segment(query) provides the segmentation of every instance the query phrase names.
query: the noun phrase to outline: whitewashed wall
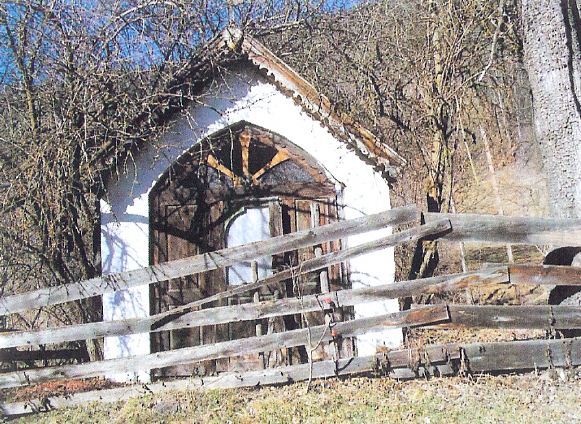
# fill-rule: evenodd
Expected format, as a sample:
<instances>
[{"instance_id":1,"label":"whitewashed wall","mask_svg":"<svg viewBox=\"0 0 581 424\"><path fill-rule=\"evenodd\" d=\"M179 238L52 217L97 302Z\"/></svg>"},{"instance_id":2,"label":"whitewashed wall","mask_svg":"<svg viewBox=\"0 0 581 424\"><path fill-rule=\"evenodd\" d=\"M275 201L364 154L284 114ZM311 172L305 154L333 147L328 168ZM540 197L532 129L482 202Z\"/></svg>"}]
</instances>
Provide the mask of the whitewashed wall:
<instances>
[{"instance_id":1,"label":"whitewashed wall","mask_svg":"<svg viewBox=\"0 0 581 424\"><path fill-rule=\"evenodd\" d=\"M370 167L331 135L327 129L304 113L301 108L258 73L251 66L225 78L223 82L210 89L199 105L195 105L158 142L144 148L127 165L127 172L109 184L106 197L101 201L102 223L102 253L104 273L125 271L149 265L149 194L161 175L182 153L201 140L219 130L243 120L268 129L283 136L311 154L327 172L330 179L336 182L340 202L344 204L343 217L349 219L390 209L389 189L387 183ZM395 268L392 248L353 259L350 264L353 287L370 286L393 281ZM144 287L103 296L104 319L109 320L145 316L149 315L149 289ZM150 353L149 334L105 338L105 358ZM377 345L398 346L402 341L401 331L395 330L360 337L358 343L359 355L374 354ZM398 311L396 300L363 305L355 310L357 318L387 312ZM384 230L348 238L347 243L350 247L388 234L391 229ZM117 375L109 377L120 380L138 377L141 382L148 379L147 371L136 375Z\"/></svg>"}]
</instances>

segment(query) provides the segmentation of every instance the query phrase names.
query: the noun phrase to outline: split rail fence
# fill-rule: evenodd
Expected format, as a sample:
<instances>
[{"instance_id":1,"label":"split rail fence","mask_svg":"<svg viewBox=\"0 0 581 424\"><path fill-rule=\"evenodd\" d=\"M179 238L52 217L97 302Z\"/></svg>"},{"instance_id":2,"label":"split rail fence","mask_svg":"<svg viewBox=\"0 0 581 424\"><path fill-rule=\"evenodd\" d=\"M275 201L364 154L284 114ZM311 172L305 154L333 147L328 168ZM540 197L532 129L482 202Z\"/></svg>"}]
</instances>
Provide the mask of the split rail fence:
<instances>
[{"instance_id":1,"label":"split rail fence","mask_svg":"<svg viewBox=\"0 0 581 424\"><path fill-rule=\"evenodd\" d=\"M336 309L375 301L427 294L443 294L487 284L566 286L581 286L581 268L569 266L494 264L476 271L330 292L324 282L324 273L327 267L367 253L427 238L456 242L474 242L569 246L581 246L581 220L530 218L463 214L421 214L413 205L352 220L343 221L257 242L131 271L109 275L69 285L42 289L0 298L0 314L7 315L200 273L269 255L275 255L375 230L412 224L411 228L362 244L309 259L294 267L168 311L144 318L74 325L38 331L20 331L0 333L0 354L5 358L13 354L17 347L64 343L79 340L256 320L320 311L330 317ZM114 401L154 391L193 387L243 387L286 383L314 378L333 377L374 372L397 378L482 372L510 371L581 365L581 338L569 338L490 343L428 345L415 349L408 349L252 371L150 384L145 388L139 385L75 394L70 396L0 405L0 410L5 416L85 403L90 400ZM131 357L0 373L0 389L65 379L76 379L139 371L302 346L309 348L309 340L333 344L343 339L389 328L408 328L425 326L518 329L581 329L581 306L543 305L498 306L493 305L440 304L417 306L409 310L372 317L337 322L327 319L325 325L257 336ZM204 305L314 271L321 271L321 293L300 298L285 298L239 305L199 309Z\"/></svg>"}]
</instances>

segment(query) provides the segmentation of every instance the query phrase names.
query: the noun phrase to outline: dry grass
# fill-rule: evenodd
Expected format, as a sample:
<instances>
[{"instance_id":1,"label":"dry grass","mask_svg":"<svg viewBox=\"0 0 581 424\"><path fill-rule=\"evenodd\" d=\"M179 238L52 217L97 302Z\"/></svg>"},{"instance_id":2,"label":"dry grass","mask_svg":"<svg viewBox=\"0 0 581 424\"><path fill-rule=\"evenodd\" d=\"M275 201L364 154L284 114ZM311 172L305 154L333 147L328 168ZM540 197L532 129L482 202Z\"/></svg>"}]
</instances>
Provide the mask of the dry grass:
<instances>
[{"instance_id":1,"label":"dry grass","mask_svg":"<svg viewBox=\"0 0 581 424\"><path fill-rule=\"evenodd\" d=\"M181 423L335 423L352 422L359 423L400 422L423 423L570 423L581 422L581 376L570 376L567 381L545 373L541 375L530 374L517 376L462 378L458 377L401 382L383 378L356 378L344 381L329 380L316 382L309 393L305 393L305 384L296 384L283 387L242 390L223 390L178 392L144 397L121 403L108 405L94 404L27 418L25 422L54 423Z\"/></svg>"},{"instance_id":2,"label":"dry grass","mask_svg":"<svg viewBox=\"0 0 581 424\"><path fill-rule=\"evenodd\" d=\"M408 347L424 347L429 344L461 343L465 344L472 343L505 342L519 340L544 339L547 335L545 330L522 330L516 329L512 330L498 329L482 329L460 328L441 329L435 328L416 328L409 331L409 336Z\"/></svg>"}]
</instances>

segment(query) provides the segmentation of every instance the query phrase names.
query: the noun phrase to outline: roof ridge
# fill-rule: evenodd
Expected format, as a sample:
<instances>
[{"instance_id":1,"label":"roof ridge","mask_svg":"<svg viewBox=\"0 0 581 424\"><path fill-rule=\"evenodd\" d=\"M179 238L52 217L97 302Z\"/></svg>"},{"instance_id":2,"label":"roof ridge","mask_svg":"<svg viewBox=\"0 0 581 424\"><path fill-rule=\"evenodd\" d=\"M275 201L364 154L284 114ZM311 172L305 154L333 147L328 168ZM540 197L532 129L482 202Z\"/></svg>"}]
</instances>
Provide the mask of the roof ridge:
<instances>
[{"instance_id":1,"label":"roof ridge","mask_svg":"<svg viewBox=\"0 0 581 424\"><path fill-rule=\"evenodd\" d=\"M372 131L355 121L349 116L341 112L333 102L326 96L318 91L316 87L304 78L257 39L236 26L230 26L223 30L219 35L232 53L243 53L257 67L265 70L272 79L287 92L291 92L293 98L301 103L306 112L313 115L331 130L344 138L347 136L348 141L365 154L366 153L376 157L386 159L396 165L403 166L408 162L392 148L381 141Z\"/></svg>"}]
</instances>

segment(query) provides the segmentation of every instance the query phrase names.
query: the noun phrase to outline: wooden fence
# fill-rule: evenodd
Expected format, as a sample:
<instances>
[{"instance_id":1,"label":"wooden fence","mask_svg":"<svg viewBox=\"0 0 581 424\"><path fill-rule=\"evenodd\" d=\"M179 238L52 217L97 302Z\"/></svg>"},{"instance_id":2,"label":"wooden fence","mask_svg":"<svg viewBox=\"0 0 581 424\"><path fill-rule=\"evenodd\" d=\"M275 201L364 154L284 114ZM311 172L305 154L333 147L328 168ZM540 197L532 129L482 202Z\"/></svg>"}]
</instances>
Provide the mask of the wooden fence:
<instances>
[{"instance_id":1,"label":"wooden fence","mask_svg":"<svg viewBox=\"0 0 581 424\"><path fill-rule=\"evenodd\" d=\"M581 220L549 219L475 215L427 214L422 217L415 207L410 206L354 220L344 221L258 242L131 271L101 277L65 286L47 288L0 298L0 314L11 314L203 272L262 257L295 250L390 226L413 224L410 228L370 242L315 257L263 279L251 282L165 312L144 318L75 325L39 331L19 331L0 334L0 352L6 357L17 347L63 343L78 340L264 319L319 311L330 316L337 309L374 301L426 294L441 294L487 284L512 284L581 286L581 268L562 266L496 264L477 271L318 294L296 298L287 298L200 310L203 305L319 270L376 250L426 238L436 238L445 241L472 241L492 243L549 244L555 246L581 246ZM541 305L502 306L443 304L414 307L410 310L340 322L327 321L325 325L257 336L124 358L0 373L0 389L63 379L78 379L120 372L132 372L309 345L308 340L330 343L387 328L408 328L421 326L557 330L564 329L581 329L581 306ZM532 340L520 342L440 345L390 352L367 357L344 358L242 373L227 373L218 376L164 383L164 387L232 387L278 384L312 378L375 372L397 378L412 378L417 376L581 365L581 338L558 340ZM90 398L116 400L141 394L139 387L128 387L51 399L50 407L79 404ZM0 405L5 415L48 409L46 403L32 402ZM150 384L149 390L163 390L160 384Z\"/></svg>"}]
</instances>

